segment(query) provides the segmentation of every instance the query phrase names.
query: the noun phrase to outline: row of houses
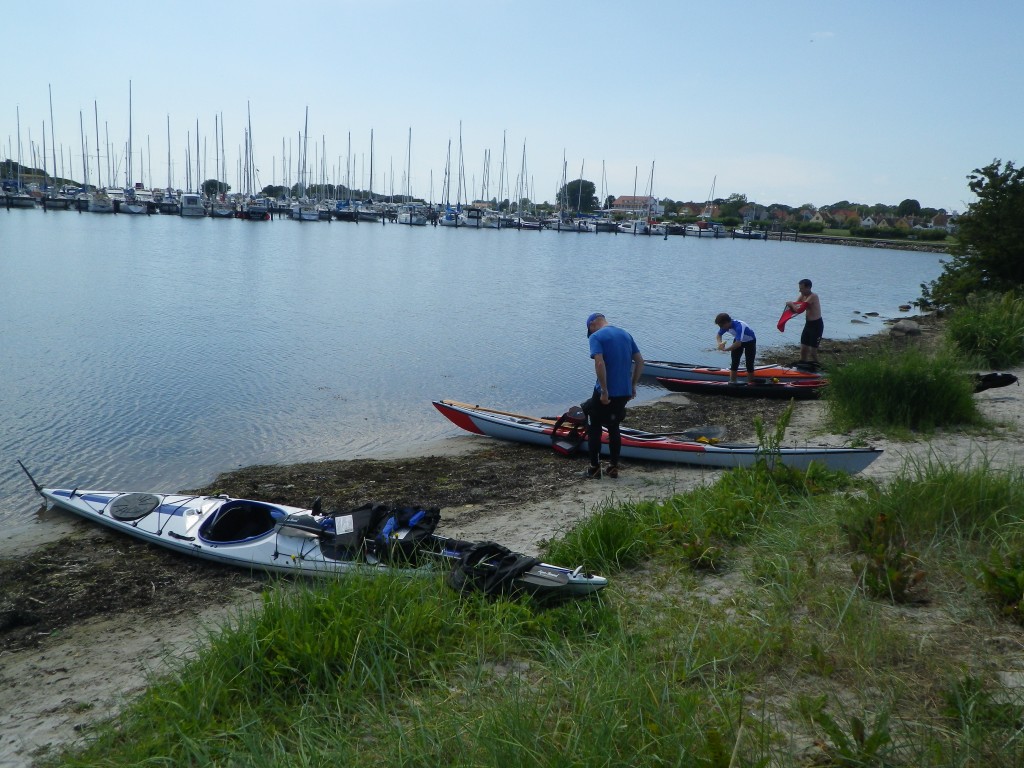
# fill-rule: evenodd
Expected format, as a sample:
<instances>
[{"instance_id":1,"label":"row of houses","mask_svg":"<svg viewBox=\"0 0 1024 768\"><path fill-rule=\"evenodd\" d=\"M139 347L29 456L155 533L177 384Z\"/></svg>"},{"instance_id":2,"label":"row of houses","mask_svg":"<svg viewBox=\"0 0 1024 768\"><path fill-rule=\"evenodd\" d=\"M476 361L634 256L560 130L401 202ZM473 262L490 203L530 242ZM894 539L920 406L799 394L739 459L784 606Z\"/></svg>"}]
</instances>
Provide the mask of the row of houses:
<instances>
[{"instance_id":1,"label":"row of houses","mask_svg":"<svg viewBox=\"0 0 1024 768\"><path fill-rule=\"evenodd\" d=\"M832 210L826 209L813 210L803 209L796 213L800 221L820 224L826 227L842 228L849 225L852 219L859 218L861 228L871 229L878 228L913 229L944 229L949 232L955 232L957 214L948 214L941 211L931 217L913 216L891 217L867 215L861 218L855 210L849 209ZM791 213L784 218L792 218Z\"/></svg>"},{"instance_id":2,"label":"row of houses","mask_svg":"<svg viewBox=\"0 0 1024 768\"><path fill-rule=\"evenodd\" d=\"M782 206L768 207L748 204L738 209L738 214L744 223L763 221L780 225L793 221L817 223L825 227L843 228L854 218L860 218L860 227L865 228L892 228L925 229L941 228L954 232L957 213L948 214L941 211L931 217L912 216L892 217L866 215L861 218L855 209L803 208L796 211ZM620 196L614 199L611 210L614 214L643 215L649 211L651 217L662 217L666 209L656 198L649 196ZM677 204L677 216L686 218L705 216L714 219L721 217L721 206L713 204L689 202Z\"/></svg>"}]
</instances>

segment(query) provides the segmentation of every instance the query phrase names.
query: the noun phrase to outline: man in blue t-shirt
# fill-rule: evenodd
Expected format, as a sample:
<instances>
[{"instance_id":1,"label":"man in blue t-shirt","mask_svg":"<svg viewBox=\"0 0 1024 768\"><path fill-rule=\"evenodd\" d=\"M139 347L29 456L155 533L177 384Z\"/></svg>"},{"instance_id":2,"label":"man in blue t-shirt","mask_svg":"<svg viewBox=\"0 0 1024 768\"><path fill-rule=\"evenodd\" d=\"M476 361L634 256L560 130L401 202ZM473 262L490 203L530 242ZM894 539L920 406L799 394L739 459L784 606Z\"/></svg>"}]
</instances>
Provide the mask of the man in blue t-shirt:
<instances>
[{"instance_id":1,"label":"man in blue t-shirt","mask_svg":"<svg viewBox=\"0 0 1024 768\"><path fill-rule=\"evenodd\" d=\"M600 478L602 474L600 462L602 427L607 427L610 462L607 471L608 477L618 477L621 442L620 424L624 416L627 402L636 396L636 386L642 374L644 361L632 336L623 329L610 325L602 313L593 313L587 319L587 332L591 357L594 361L597 380L591 399L586 405L587 419L587 435L590 464L585 474L587 478Z\"/></svg>"}]
</instances>

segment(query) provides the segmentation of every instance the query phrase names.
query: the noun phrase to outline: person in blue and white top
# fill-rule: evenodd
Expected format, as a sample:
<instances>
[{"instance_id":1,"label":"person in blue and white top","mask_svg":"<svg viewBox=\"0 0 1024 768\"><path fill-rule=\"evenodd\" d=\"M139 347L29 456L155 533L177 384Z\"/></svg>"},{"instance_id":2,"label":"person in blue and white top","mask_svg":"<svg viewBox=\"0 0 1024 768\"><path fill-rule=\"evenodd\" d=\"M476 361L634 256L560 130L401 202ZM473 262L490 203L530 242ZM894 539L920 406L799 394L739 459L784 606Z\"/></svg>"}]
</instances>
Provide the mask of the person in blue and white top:
<instances>
[{"instance_id":1,"label":"person in blue and white top","mask_svg":"<svg viewBox=\"0 0 1024 768\"><path fill-rule=\"evenodd\" d=\"M732 319L729 313L718 313L715 319L715 323L719 329L717 336L717 349L731 352L730 379L730 384L738 384L737 378L740 361L743 357L747 371L747 381L752 382L755 374L756 336L753 330L743 321ZM730 333L733 338L733 342L727 346L723 338L723 333Z\"/></svg>"}]
</instances>

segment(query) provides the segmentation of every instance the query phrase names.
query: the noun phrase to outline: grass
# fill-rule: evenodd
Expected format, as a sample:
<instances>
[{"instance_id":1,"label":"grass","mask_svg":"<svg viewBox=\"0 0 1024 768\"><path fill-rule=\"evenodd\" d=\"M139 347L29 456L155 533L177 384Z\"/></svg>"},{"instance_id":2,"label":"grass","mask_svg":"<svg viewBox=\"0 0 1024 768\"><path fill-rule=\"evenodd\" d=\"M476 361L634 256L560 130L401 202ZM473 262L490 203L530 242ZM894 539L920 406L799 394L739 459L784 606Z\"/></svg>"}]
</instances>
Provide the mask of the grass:
<instances>
[{"instance_id":1,"label":"grass","mask_svg":"<svg viewBox=\"0 0 1024 768\"><path fill-rule=\"evenodd\" d=\"M947 351L930 352L914 347L903 349L884 347L829 371L829 385L826 392L827 417L831 428L841 432L857 427L876 427L892 433L904 430L928 432L938 427L973 425L982 424L982 419L973 398L973 381L964 372L964 364L958 356Z\"/></svg>"},{"instance_id":2,"label":"grass","mask_svg":"<svg viewBox=\"0 0 1024 768\"><path fill-rule=\"evenodd\" d=\"M955 311L947 323L946 335L957 349L975 359L980 365L1001 368L1012 366L1024 361L1024 300L1010 292L1005 294L994 296L973 297Z\"/></svg>"}]
</instances>

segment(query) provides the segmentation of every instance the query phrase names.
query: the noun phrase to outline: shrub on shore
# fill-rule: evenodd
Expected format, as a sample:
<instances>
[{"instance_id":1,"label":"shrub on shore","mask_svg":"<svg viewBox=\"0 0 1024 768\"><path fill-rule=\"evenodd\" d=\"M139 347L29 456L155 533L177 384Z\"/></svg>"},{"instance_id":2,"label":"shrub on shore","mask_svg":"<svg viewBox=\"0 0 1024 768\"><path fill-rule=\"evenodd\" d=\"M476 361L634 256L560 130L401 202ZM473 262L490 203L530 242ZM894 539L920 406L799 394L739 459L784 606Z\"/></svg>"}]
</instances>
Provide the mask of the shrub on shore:
<instances>
[{"instance_id":1,"label":"shrub on shore","mask_svg":"<svg viewBox=\"0 0 1024 768\"><path fill-rule=\"evenodd\" d=\"M826 392L826 411L830 426L840 432L856 427L867 426L889 430L929 431L937 427L978 424L982 420L973 398L974 384L963 372L961 359L945 351L932 354L917 348L900 349L884 348L829 370L829 385Z\"/></svg>"},{"instance_id":2,"label":"shrub on shore","mask_svg":"<svg viewBox=\"0 0 1024 768\"><path fill-rule=\"evenodd\" d=\"M1024 358L1024 301L1013 292L1000 295L973 296L954 312L946 324L946 337L964 354L978 359L981 364L998 368L1008 367L1020 363Z\"/></svg>"}]
</instances>

